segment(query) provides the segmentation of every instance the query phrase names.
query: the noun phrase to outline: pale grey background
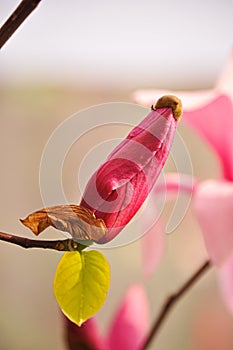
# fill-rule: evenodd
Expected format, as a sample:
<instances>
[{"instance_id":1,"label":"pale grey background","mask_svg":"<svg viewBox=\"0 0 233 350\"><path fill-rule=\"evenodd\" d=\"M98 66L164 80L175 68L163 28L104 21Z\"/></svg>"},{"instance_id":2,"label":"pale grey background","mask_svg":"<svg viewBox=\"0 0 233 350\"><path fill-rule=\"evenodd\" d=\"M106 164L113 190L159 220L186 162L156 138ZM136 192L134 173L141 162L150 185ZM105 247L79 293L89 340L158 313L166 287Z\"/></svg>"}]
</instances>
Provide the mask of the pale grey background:
<instances>
[{"instance_id":1,"label":"pale grey background","mask_svg":"<svg viewBox=\"0 0 233 350\"><path fill-rule=\"evenodd\" d=\"M175 0L154 1L150 0L88 1L72 0L65 1L59 0L42 0L38 8L22 27L17 32L1 53L1 64L0 73L2 82L12 80L27 79L31 80L35 78L49 82L52 79L57 81L64 80L77 86L88 88L133 88L137 87L182 88L189 88L211 86L216 78L232 48L233 30L233 0L199 0L193 1ZM0 24L19 2L11 0L0 0Z\"/></svg>"}]
</instances>

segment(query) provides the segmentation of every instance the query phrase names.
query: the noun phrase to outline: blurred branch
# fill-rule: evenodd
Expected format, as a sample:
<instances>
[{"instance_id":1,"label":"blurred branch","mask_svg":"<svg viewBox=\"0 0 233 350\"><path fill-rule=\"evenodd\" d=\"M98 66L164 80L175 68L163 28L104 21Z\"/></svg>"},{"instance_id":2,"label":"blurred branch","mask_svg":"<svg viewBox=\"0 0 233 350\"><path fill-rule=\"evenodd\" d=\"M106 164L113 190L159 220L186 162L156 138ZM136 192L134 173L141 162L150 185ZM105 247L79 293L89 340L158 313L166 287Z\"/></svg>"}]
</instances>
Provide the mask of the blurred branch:
<instances>
[{"instance_id":1,"label":"blurred branch","mask_svg":"<svg viewBox=\"0 0 233 350\"><path fill-rule=\"evenodd\" d=\"M10 243L15 244L27 249L28 248L34 248L51 249L59 251L81 251L85 246L83 245L78 243L72 239L58 240L39 240L29 239L24 237L16 236L11 234L0 232L0 240Z\"/></svg>"},{"instance_id":2,"label":"blurred branch","mask_svg":"<svg viewBox=\"0 0 233 350\"><path fill-rule=\"evenodd\" d=\"M173 294L169 297L167 299L162 307L158 317L156 319L145 342L143 347L142 350L146 350L151 343L153 339L157 334L163 322L164 322L172 308L179 300L199 279L211 266L211 265L210 261L206 261L181 287L177 292Z\"/></svg>"},{"instance_id":3,"label":"blurred branch","mask_svg":"<svg viewBox=\"0 0 233 350\"><path fill-rule=\"evenodd\" d=\"M42 0L23 0L3 25L0 29L0 50L3 46L17 29L24 21L33 11L37 6L40 2Z\"/></svg>"}]
</instances>

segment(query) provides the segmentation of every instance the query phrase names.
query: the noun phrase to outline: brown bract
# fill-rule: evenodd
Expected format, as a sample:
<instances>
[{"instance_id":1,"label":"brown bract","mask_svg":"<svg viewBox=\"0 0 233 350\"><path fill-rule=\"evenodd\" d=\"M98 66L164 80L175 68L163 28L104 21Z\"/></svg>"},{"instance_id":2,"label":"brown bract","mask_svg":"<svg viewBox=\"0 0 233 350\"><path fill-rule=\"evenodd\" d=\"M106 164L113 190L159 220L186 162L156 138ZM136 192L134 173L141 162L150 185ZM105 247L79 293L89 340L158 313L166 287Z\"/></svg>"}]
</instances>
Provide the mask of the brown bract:
<instances>
[{"instance_id":1,"label":"brown bract","mask_svg":"<svg viewBox=\"0 0 233 350\"><path fill-rule=\"evenodd\" d=\"M157 110L155 109L164 108L172 108L172 110L174 117L177 121L181 118L182 114L182 103L180 99L175 96L171 95L166 95L162 97L161 97L153 107L152 105L152 109Z\"/></svg>"},{"instance_id":2,"label":"brown bract","mask_svg":"<svg viewBox=\"0 0 233 350\"><path fill-rule=\"evenodd\" d=\"M96 218L92 211L84 207L70 204L72 205L63 205L44 208L31 214L24 219L19 220L27 227L36 235L38 235L44 230L48 227L51 226L57 229L71 234L72 238L83 241L84 240L91 240L97 242L105 236L107 230L103 220L101 219L96 219Z\"/></svg>"}]
</instances>

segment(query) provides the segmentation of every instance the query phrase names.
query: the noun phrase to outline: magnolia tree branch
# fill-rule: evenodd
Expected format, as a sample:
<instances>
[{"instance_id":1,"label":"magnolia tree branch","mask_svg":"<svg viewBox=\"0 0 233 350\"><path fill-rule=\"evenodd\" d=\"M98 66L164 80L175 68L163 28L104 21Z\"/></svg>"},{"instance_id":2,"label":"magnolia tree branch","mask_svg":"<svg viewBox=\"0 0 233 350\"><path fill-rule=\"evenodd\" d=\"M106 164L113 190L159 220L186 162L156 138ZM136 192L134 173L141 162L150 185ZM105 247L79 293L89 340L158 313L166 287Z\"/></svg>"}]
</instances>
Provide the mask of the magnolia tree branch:
<instances>
[{"instance_id":1,"label":"magnolia tree branch","mask_svg":"<svg viewBox=\"0 0 233 350\"><path fill-rule=\"evenodd\" d=\"M13 34L17 29L32 12L37 7L41 0L23 0L3 25L0 29L0 50L3 46Z\"/></svg>"},{"instance_id":2,"label":"magnolia tree branch","mask_svg":"<svg viewBox=\"0 0 233 350\"><path fill-rule=\"evenodd\" d=\"M72 239L58 240L39 240L29 239L24 237L16 236L11 234L0 232L0 240L17 245L18 245L24 248L35 248L50 249L60 251L81 251L85 246L79 243Z\"/></svg>"},{"instance_id":3,"label":"magnolia tree branch","mask_svg":"<svg viewBox=\"0 0 233 350\"><path fill-rule=\"evenodd\" d=\"M143 347L142 350L144 350L148 349L149 345L151 345L151 343L153 339L157 334L163 322L164 322L172 308L180 299L199 279L210 267L211 265L210 261L206 261L178 290L178 291L173 294L169 297L167 299L162 307L160 312L153 325L147 338L146 339Z\"/></svg>"}]
</instances>

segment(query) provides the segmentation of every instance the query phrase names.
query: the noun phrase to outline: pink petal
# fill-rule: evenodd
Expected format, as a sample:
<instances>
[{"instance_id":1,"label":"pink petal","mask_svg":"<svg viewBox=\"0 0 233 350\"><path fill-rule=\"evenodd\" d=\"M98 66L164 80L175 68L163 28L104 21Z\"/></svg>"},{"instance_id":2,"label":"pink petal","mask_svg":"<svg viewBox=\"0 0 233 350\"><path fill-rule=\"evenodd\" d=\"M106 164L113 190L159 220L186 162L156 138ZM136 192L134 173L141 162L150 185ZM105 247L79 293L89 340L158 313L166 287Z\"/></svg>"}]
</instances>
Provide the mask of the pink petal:
<instances>
[{"instance_id":1,"label":"pink petal","mask_svg":"<svg viewBox=\"0 0 233 350\"><path fill-rule=\"evenodd\" d=\"M224 175L227 180L233 180L233 110L233 105L231 100L228 96L224 95L220 95L204 107L188 112L184 111L184 120L196 130L212 147L216 152L220 158L222 164Z\"/></svg>"},{"instance_id":2,"label":"pink petal","mask_svg":"<svg viewBox=\"0 0 233 350\"><path fill-rule=\"evenodd\" d=\"M165 182L157 183L155 188L154 190L155 194L159 194L161 192L166 191L166 195L170 196L175 194L178 192L182 194L193 195L191 194L195 191L196 181L194 177L188 174L182 174L174 173L170 172L172 173L165 173L164 178Z\"/></svg>"},{"instance_id":3,"label":"pink petal","mask_svg":"<svg viewBox=\"0 0 233 350\"><path fill-rule=\"evenodd\" d=\"M202 183L197 187L194 199L194 209L202 231L207 251L210 258L213 263L220 266L233 252L233 183L224 181L219 181L209 180Z\"/></svg>"},{"instance_id":4,"label":"pink petal","mask_svg":"<svg viewBox=\"0 0 233 350\"><path fill-rule=\"evenodd\" d=\"M166 239L165 230L163 224L162 219L158 218L156 205L153 201L149 200L149 205L145 208L141 222L141 228L145 233L141 239L142 249L143 271L145 276L149 277L154 271L158 266L165 252ZM160 194L167 199L173 197L179 193L179 195L187 195L191 198L195 185L195 181L193 177L189 175L173 173L169 173L164 175L164 181L157 182L150 196L156 199L159 199ZM151 218L155 219L154 225L151 225Z\"/></svg>"},{"instance_id":5,"label":"pink petal","mask_svg":"<svg viewBox=\"0 0 233 350\"><path fill-rule=\"evenodd\" d=\"M214 89L206 90L194 91L190 92L184 91L161 90L149 89L144 90L136 90L132 96L132 100L141 105L147 107L153 104L161 95L165 95L169 94L178 96L181 99L184 110L188 111L205 106L208 103L215 98L218 94Z\"/></svg>"},{"instance_id":6,"label":"pink petal","mask_svg":"<svg viewBox=\"0 0 233 350\"><path fill-rule=\"evenodd\" d=\"M233 49L227 63L227 64L225 68L217 82L216 87L217 90L229 96L232 100L233 102Z\"/></svg>"},{"instance_id":7,"label":"pink petal","mask_svg":"<svg viewBox=\"0 0 233 350\"><path fill-rule=\"evenodd\" d=\"M206 90L188 91L183 91L175 90L177 91L168 90L146 89L141 89L137 90L132 94L132 98L135 102L147 107L155 103L154 102L159 96L167 94L173 94L179 97L182 101L183 107L185 111L190 111L194 109L203 107L214 99L220 94L224 94L229 96L233 101L233 49L227 63L219 77L213 89Z\"/></svg>"},{"instance_id":8,"label":"pink petal","mask_svg":"<svg viewBox=\"0 0 233 350\"><path fill-rule=\"evenodd\" d=\"M220 285L223 297L223 299L231 312L233 315L233 254L231 254L229 258L228 258L220 269L219 271L219 275Z\"/></svg>"},{"instance_id":9,"label":"pink petal","mask_svg":"<svg viewBox=\"0 0 233 350\"><path fill-rule=\"evenodd\" d=\"M159 265L165 252L166 240L163 224L161 219L158 219L153 225L150 229L148 229L141 239L142 258L143 264L143 272L146 277L150 277L155 270ZM147 227L147 216L156 215L155 213L150 213L148 210L144 211L143 220L142 226ZM150 222L151 217L148 218Z\"/></svg>"},{"instance_id":10,"label":"pink petal","mask_svg":"<svg viewBox=\"0 0 233 350\"><path fill-rule=\"evenodd\" d=\"M139 209L147 197L152 188L164 165L172 144L177 124L177 120L174 117L171 108L160 108L155 111L153 109L144 120L130 132L126 139L122 141L110 155L107 160L90 179L86 187L81 204L81 205L90 209L94 212L97 218L102 218L108 228L108 232L104 239L98 243L105 243L113 239L124 227L131 219Z\"/></svg>"},{"instance_id":11,"label":"pink petal","mask_svg":"<svg viewBox=\"0 0 233 350\"><path fill-rule=\"evenodd\" d=\"M114 350L140 350L145 336L148 329L149 319L149 308L147 298L145 294L144 289L139 285L132 285L129 289L124 299L122 304L119 309L111 327L109 334L109 349Z\"/></svg>"},{"instance_id":12,"label":"pink petal","mask_svg":"<svg viewBox=\"0 0 233 350\"><path fill-rule=\"evenodd\" d=\"M86 349L99 350L108 350L107 346L104 341L101 337L99 333L98 328L93 318L88 320L80 327L73 323L63 315L64 325L65 336L65 340L70 350Z\"/></svg>"}]
</instances>

